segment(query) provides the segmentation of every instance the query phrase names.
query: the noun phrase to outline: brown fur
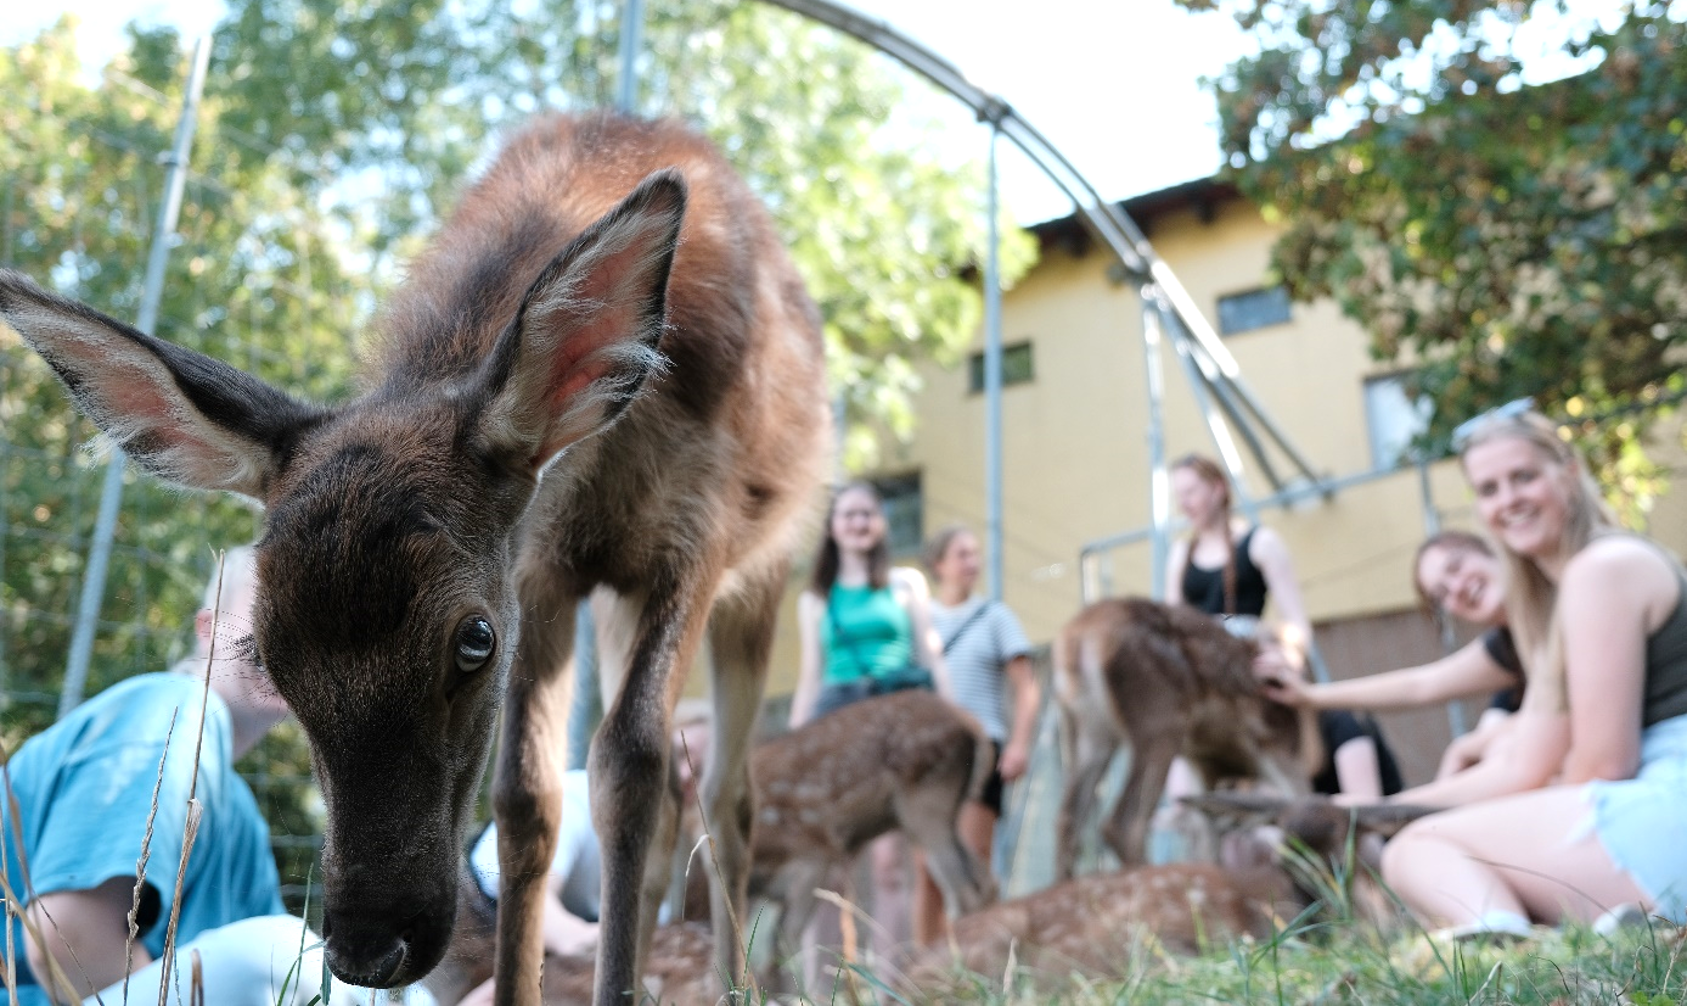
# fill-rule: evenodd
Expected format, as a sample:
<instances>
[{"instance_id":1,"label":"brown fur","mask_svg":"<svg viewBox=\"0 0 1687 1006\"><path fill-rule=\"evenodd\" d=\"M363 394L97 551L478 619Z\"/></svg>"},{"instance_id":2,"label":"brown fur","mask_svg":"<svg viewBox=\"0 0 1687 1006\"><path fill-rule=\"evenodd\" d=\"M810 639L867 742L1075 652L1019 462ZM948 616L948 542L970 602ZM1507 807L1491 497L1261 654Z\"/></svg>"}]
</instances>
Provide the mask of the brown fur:
<instances>
[{"instance_id":1,"label":"brown fur","mask_svg":"<svg viewBox=\"0 0 1687 1006\"><path fill-rule=\"evenodd\" d=\"M459 853L501 705L503 725L494 801L501 836L500 1006L536 1004L540 877L555 841L561 738L575 603L593 591L612 617L602 656L624 682L592 748L594 819L606 851L598 1002L617 1002L632 985L665 879L667 858L647 850L673 838L677 810L663 793L670 711L707 632L713 659L716 741L704 790L724 879L711 893L718 919L743 901L752 800L744 763L792 548L805 530L827 465L828 423L819 319L765 212L716 151L686 127L599 115L541 118L511 139L383 310L361 398L330 409L305 404L221 363L142 334L9 273L0 274L0 312L53 367L85 411L145 469L189 486L241 493L267 506L254 634L257 653L309 736L328 812L323 860L326 957L342 980L378 987L412 981L434 966L452 929ZM463 666L461 632L479 617L497 639L489 659ZM721 965L738 970L740 952L728 933L716 932Z\"/></svg>"},{"instance_id":2,"label":"brown fur","mask_svg":"<svg viewBox=\"0 0 1687 1006\"><path fill-rule=\"evenodd\" d=\"M1319 918L1339 917L1350 911L1353 920L1388 931L1401 915L1360 853L1364 843L1351 839L1353 828L1385 837L1428 810L1390 805L1349 811L1317 798L1288 799L1251 794L1213 794L1193 800L1200 809L1233 825L1269 825L1292 843L1271 848L1262 862L1242 868L1190 863L1138 867L1069 880L1028 896L994 905L955 922L953 944L930 948L908 970L918 992L931 996L956 974L956 967L999 981L1010 960L1065 986L1074 970L1093 978L1123 977L1150 942L1172 953L1198 953L1242 936L1264 939L1342 886L1345 903L1321 905Z\"/></svg>"},{"instance_id":3,"label":"brown fur","mask_svg":"<svg viewBox=\"0 0 1687 1006\"><path fill-rule=\"evenodd\" d=\"M1062 720L1063 750L1067 779L1060 819L1057 877L1072 877L1081 831L1093 815L1096 788L1115 750L1128 739L1132 753L1125 788L1101 835L1126 866L1144 863L1148 822L1162 794L1171 762L1180 755L1192 760L1209 789L1223 782L1265 777L1292 793L1307 793L1309 775L1320 759L1316 725L1310 714L1296 714L1264 699L1251 670L1256 645L1230 635L1216 619L1184 606L1169 606L1142 599L1110 599L1089 606L1068 623L1056 641L1054 679Z\"/></svg>"},{"instance_id":4,"label":"brown fur","mask_svg":"<svg viewBox=\"0 0 1687 1006\"><path fill-rule=\"evenodd\" d=\"M993 760L992 744L975 719L931 692L908 691L851 704L757 747L751 759L757 799L750 884L751 896L770 898L782 906L780 931L788 949L794 947L815 906L814 892L833 868L850 864L869 841L898 829L923 850L951 917L975 910L994 898L995 887L986 864L979 864L956 833L956 818L963 803L980 792Z\"/></svg>"},{"instance_id":5,"label":"brown fur","mask_svg":"<svg viewBox=\"0 0 1687 1006\"><path fill-rule=\"evenodd\" d=\"M651 1001L671 1006L713 1006L728 987L714 967L712 937L707 923L683 922L655 928L644 971L645 987L655 995ZM493 905L471 878L463 877L456 926L444 959L423 983L441 1006L454 1006L471 990L493 977L495 918ZM593 1001L594 959L588 955L545 955L540 999L544 1006L587 1006Z\"/></svg>"}]
</instances>

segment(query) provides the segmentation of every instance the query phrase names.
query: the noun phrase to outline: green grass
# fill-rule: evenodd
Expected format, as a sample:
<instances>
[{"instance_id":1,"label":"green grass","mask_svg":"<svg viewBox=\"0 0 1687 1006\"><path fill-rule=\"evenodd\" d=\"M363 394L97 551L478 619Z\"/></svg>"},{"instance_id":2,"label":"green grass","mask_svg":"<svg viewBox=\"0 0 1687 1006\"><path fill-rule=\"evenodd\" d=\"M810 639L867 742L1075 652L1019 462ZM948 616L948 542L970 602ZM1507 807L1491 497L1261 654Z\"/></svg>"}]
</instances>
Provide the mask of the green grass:
<instances>
[{"instance_id":1,"label":"green grass","mask_svg":"<svg viewBox=\"0 0 1687 1006\"><path fill-rule=\"evenodd\" d=\"M1208 1004L1213 1003L1312 1004L1540 1004L1546 1006L1631 1003L1635 1006L1674 1006L1687 1001L1687 946L1678 932L1668 928L1628 931L1608 940L1583 927L1540 932L1535 938L1508 946L1434 943L1420 931L1385 942L1374 933L1312 926L1260 943L1242 942L1199 958L1137 955L1142 966L1128 974L1101 980L1053 974L955 975L950 986L903 995L905 1001L953 1002L1013 1006L1036 1003L1109 1004Z\"/></svg>"}]
</instances>

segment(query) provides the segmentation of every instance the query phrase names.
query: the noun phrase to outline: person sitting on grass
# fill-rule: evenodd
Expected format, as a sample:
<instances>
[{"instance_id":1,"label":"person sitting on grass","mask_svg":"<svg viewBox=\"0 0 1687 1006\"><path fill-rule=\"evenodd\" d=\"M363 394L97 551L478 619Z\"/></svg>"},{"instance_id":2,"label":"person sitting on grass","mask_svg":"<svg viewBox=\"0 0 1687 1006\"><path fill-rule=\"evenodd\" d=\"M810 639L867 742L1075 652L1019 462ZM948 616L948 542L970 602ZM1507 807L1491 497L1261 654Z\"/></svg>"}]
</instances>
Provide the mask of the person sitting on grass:
<instances>
[{"instance_id":1,"label":"person sitting on grass","mask_svg":"<svg viewBox=\"0 0 1687 1006\"><path fill-rule=\"evenodd\" d=\"M197 648L170 673L143 674L112 685L21 746L6 764L10 800L0 808L7 899L21 908L7 913L7 948L16 948L16 1002L24 1006L76 1003L164 1002L159 989L167 985L170 1004L193 996L192 964L196 950L202 967L203 1002L224 1006L304 1005L320 993L321 962L300 964L301 950L319 943L299 919L285 914L267 825L247 784L235 773L234 763L288 713L252 654L249 636L255 584L251 549L230 550L223 566L220 594L214 577L195 621ZM162 960L170 927L177 946L172 970ZM136 871L144 853L146 871L137 893ZM138 932L130 943L130 909ZM190 798L198 818L190 824Z\"/></svg>"},{"instance_id":2,"label":"person sitting on grass","mask_svg":"<svg viewBox=\"0 0 1687 1006\"><path fill-rule=\"evenodd\" d=\"M1456 439L1479 512L1506 565L1508 620L1530 679L1503 758L1491 755L1469 770L1401 793L1395 800L1455 808L1412 823L1389 843L1383 857L1383 878L1422 921L1447 928L1448 934L1527 933L1531 922L1586 920L1628 908L1661 916L1678 925L1687 920L1687 863L1676 844L1687 828L1687 645L1687 575L1676 558L1650 540L1614 527L1583 462L1549 420L1525 408L1505 408L1467 423Z\"/></svg>"},{"instance_id":3,"label":"person sitting on grass","mask_svg":"<svg viewBox=\"0 0 1687 1006\"><path fill-rule=\"evenodd\" d=\"M1506 622L1504 577L1500 562L1484 539L1465 531L1444 530L1421 543L1414 562L1413 584L1427 608L1484 629L1481 635L1451 654L1427 664L1317 685L1294 675L1262 675L1265 693L1276 701L1321 711L1338 709L1375 710L1404 709L1492 693L1493 699L1473 730L1451 741L1444 753L1435 778L1443 778L1478 763L1505 736L1509 715L1517 709L1523 690L1523 668Z\"/></svg>"}]
</instances>

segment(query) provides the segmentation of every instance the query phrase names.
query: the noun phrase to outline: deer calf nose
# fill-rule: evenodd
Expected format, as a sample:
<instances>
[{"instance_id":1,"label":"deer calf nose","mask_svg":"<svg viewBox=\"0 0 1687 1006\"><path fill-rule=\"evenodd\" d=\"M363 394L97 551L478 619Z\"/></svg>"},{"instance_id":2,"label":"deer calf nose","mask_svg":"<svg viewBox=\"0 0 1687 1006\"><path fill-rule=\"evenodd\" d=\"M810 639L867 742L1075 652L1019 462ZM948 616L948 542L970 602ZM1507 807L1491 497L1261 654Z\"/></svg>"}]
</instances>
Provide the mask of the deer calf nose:
<instances>
[{"instance_id":1,"label":"deer calf nose","mask_svg":"<svg viewBox=\"0 0 1687 1006\"><path fill-rule=\"evenodd\" d=\"M387 926L362 924L342 918L336 919L331 915L324 918L323 932L328 967L335 977L352 985L371 988L389 988L399 983L399 975L403 971L409 949L408 940Z\"/></svg>"}]
</instances>

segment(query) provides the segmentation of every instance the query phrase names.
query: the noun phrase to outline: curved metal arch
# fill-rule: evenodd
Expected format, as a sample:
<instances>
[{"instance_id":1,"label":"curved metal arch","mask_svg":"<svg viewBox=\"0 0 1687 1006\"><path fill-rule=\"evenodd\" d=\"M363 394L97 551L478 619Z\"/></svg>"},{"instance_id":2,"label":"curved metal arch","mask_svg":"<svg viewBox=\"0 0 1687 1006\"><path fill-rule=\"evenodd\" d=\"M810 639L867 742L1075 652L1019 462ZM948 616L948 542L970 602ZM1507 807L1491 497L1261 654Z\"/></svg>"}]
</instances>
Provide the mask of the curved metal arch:
<instances>
[{"instance_id":1,"label":"curved metal arch","mask_svg":"<svg viewBox=\"0 0 1687 1006\"><path fill-rule=\"evenodd\" d=\"M891 26L831 0L763 0L836 29L898 60L971 108L980 121L990 123L1026 154L1073 202L1080 217L1112 253L1138 291L1144 311L1144 351L1148 370L1150 459L1154 469L1155 595L1163 594L1161 570L1169 508L1162 505L1164 450L1160 419L1159 338L1163 336L1177 354L1200 402L1218 453L1240 492L1243 485L1240 455L1226 425L1209 406L1216 402L1241 436L1279 497L1287 488L1272 467L1254 425L1276 445L1318 494L1329 497L1334 487L1310 466L1243 381L1236 361L1167 263L1160 259L1142 231L1117 203L1107 201L1061 152L1002 99L971 82L957 67Z\"/></svg>"},{"instance_id":2,"label":"curved metal arch","mask_svg":"<svg viewBox=\"0 0 1687 1006\"><path fill-rule=\"evenodd\" d=\"M898 60L971 108L980 121L991 123L1013 142L1074 202L1077 212L1112 253L1155 308L1177 320L1168 333L1174 340L1193 339L1189 352L1202 378L1223 401L1235 400L1260 425L1311 482L1321 485L1323 481L1265 413L1263 406L1241 380L1240 367L1169 266L1155 252L1142 231L1118 204L1105 200L1061 152L1002 99L971 82L956 66L886 23L829 0L763 0L839 30ZM1270 466L1260 454L1262 468Z\"/></svg>"}]
</instances>

